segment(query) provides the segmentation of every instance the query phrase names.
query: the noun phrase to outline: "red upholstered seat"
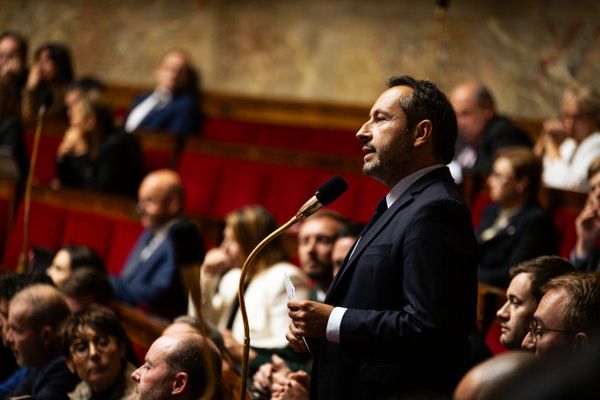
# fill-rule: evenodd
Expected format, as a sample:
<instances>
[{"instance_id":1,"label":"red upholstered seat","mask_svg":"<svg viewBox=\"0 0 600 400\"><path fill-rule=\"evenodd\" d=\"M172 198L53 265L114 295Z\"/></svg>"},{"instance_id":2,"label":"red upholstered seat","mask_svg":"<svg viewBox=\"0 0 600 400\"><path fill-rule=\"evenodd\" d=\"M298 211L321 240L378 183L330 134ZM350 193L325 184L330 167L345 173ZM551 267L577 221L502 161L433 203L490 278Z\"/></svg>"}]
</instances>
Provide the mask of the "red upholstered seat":
<instances>
[{"instance_id":1,"label":"red upholstered seat","mask_svg":"<svg viewBox=\"0 0 600 400\"><path fill-rule=\"evenodd\" d=\"M558 251L560 256L569 258L571 250L573 249L576 243L577 237L575 223L575 219L577 218L578 212L571 210L564 210L558 209L553 211L552 216L554 224L558 237Z\"/></svg>"},{"instance_id":2,"label":"red upholstered seat","mask_svg":"<svg viewBox=\"0 0 600 400\"><path fill-rule=\"evenodd\" d=\"M32 201L31 206L28 245L29 249L34 246L46 248L51 251L56 251L62 243L63 231L66 218L66 210L59 207L41 203L36 201ZM8 239L5 249L3 261L4 267L11 269L16 268L21 249L23 236L23 207L21 203L18 214Z\"/></svg>"},{"instance_id":3,"label":"red upholstered seat","mask_svg":"<svg viewBox=\"0 0 600 400\"><path fill-rule=\"evenodd\" d=\"M218 188L225 182L222 179L222 174L226 159L218 157L210 156L190 151L183 153L180 159L177 170L181 178L185 193L185 208L188 212L201 215L210 215L214 201L215 203Z\"/></svg>"},{"instance_id":4,"label":"red upholstered seat","mask_svg":"<svg viewBox=\"0 0 600 400\"><path fill-rule=\"evenodd\" d=\"M118 275L120 274L130 252L137 240L143 229L137 220L116 219L114 227L112 238L108 254L105 259L106 268L109 275Z\"/></svg>"},{"instance_id":5,"label":"red upholstered seat","mask_svg":"<svg viewBox=\"0 0 600 400\"><path fill-rule=\"evenodd\" d=\"M255 139L255 124L254 123L225 118L211 118L206 121L204 129L203 137L207 139L229 142L242 143L253 143Z\"/></svg>"},{"instance_id":6,"label":"red upholstered seat","mask_svg":"<svg viewBox=\"0 0 600 400\"><path fill-rule=\"evenodd\" d=\"M74 210L67 210L64 232L61 242L62 244L69 243L90 247L94 250L105 260L113 239L113 233L114 219L95 214Z\"/></svg>"},{"instance_id":7,"label":"red upholstered seat","mask_svg":"<svg viewBox=\"0 0 600 400\"><path fill-rule=\"evenodd\" d=\"M362 145L356 137L356 132L333 129L321 128L312 128L306 131L306 138L303 147L308 150L322 153L343 155L356 156L360 156L362 153Z\"/></svg>"},{"instance_id":8,"label":"red upholstered seat","mask_svg":"<svg viewBox=\"0 0 600 400\"><path fill-rule=\"evenodd\" d=\"M294 148L299 149L306 148L306 141L307 129L303 127L298 127L278 125L258 124L256 126L256 138L252 144L261 146L285 148Z\"/></svg>"},{"instance_id":9,"label":"red upholstered seat","mask_svg":"<svg viewBox=\"0 0 600 400\"><path fill-rule=\"evenodd\" d=\"M224 167L222 175L222 180L220 181L213 200L210 215L219 218L224 218L226 214L245 205L264 204L265 194L267 186L267 176L268 168L266 164L248 161L244 161L233 159L227 159L224 163Z\"/></svg>"}]
</instances>

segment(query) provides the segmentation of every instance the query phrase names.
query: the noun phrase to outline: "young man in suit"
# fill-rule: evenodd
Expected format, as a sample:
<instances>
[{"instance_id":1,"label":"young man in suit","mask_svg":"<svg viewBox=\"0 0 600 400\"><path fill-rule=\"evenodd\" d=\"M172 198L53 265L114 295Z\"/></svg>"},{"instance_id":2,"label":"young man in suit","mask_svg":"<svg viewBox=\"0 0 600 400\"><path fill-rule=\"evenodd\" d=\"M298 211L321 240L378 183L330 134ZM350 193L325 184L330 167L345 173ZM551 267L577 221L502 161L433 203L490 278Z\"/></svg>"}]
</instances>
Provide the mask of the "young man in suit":
<instances>
[{"instance_id":1,"label":"young man in suit","mask_svg":"<svg viewBox=\"0 0 600 400\"><path fill-rule=\"evenodd\" d=\"M301 337L306 337L313 348L314 359L311 389L312 397L325 399L388 398L416 394L426 396L449 395L467 367L469 352L468 335L475 323L477 276L477 250L469 211L445 165L452 160L457 132L456 116L446 96L431 82L403 76L391 79L388 90L382 94L371 109L370 118L357 133L365 154L363 172L387 185L390 190L335 277L324 304L308 301L290 301L288 305L292 320L287 336L290 345L297 351L306 351Z\"/></svg>"}]
</instances>

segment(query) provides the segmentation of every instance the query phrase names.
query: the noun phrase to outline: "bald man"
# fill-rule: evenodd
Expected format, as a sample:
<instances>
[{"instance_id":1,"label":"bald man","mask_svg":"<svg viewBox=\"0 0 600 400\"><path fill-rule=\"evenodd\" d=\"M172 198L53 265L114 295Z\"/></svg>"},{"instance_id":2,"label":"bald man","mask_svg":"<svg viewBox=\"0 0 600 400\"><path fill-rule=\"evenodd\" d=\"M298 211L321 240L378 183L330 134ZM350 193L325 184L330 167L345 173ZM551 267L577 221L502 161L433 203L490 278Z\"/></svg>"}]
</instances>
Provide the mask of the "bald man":
<instances>
[{"instance_id":1,"label":"bald man","mask_svg":"<svg viewBox=\"0 0 600 400\"><path fill-rule=\"evenodd\" d=\"M29 368L27 374L12 392L10 396L30 396L35 399L67 399L67 393L71 391L80 379L69 371L60 350L59 335L60 326L69 314L69 309L61 293L55 288L47 284L36 284L23 289L14 296L9 304L8 325L6 339L11 348L19 366Z\"/></svg>"},{"instance_id":2,"label":"bald man","mask_svg":"<svg viewBox=\"0 0 600 400\"><path fill-rule=\"evenodd\" d=\"M532 142L526 133L515 125L507 118L497 115L493 96L487 87L476 81L470 80L459 83L452 91L450 99L457 117L459 133L456 144L455 158L453 162L455 168L451 168L454 177L462 176L462 171L477 174L489 174L497 150L504 147L513 146L532 146Z\"/></svg>"},{"instance_id":3,"label":"bald man","mask_svg":"<svg viewBox=\"0 0 600 400\"><path fill-rule=\"evenodd\" d=\"M474 400L487 398L486 394L495 388L506 379L514 376L535 361L535 357L530 353L519 351L513 351L498 355L483 362L472 368L462 379L456 387L453 398L456 400Z\"/></svg>"},{"instance_id":4,"label":"bald man","mask_svg":"<svg viewBox=\"0 0 600 400\"><path fill-rule=\"evenodd\" d=\"M117 299L135 306L140 306L167 317L171 317L185 313L187 296L182 287L180 280L179 269L201 263L204 257L203 241L195 225L183 216L183 190L179 176L172 170L158 170L147 175L140 186L138 194L138 210L140 214L141 224L145 228L131 252L120 276L110 278Z\"/></svg>"},{"instance_id":5,"label":"bald man","mask_svg":"<svg viewBox=\"0 0 600 400\"><path fill-rule=\"evenodd\" d=\"M197 85L197 73L191 65L189 57L183 50L173 49L166 53L155 73L156 86L153 92L141 96L136 99L126 117L124 127L127 132L132 132L138 129L165 131L175 135L183 135L200 132L202 123L202 116L199 109L199 95Z\"/></svg>"},{"instance_id":6,"label":"bald man","mask_svg":"<svg viewBox=\"0 0 600 400\"><path fill-rule=\"evenodd\" d=\"M212 342L205 339L200 335L195 333L181 333L170 335L163 335L154 341L146 355L144 364L132 373L131 377L136 383L136 400L163 400L172 399L193 400L201 398L207 388L207 375L205 361L205 351L208 350L212 364L212 369L217 375L211 382L216 382L220 381L221 361L219 352ZM211 398L219 398L219 388L217 387Z\"/></svg>"}]
</instances>

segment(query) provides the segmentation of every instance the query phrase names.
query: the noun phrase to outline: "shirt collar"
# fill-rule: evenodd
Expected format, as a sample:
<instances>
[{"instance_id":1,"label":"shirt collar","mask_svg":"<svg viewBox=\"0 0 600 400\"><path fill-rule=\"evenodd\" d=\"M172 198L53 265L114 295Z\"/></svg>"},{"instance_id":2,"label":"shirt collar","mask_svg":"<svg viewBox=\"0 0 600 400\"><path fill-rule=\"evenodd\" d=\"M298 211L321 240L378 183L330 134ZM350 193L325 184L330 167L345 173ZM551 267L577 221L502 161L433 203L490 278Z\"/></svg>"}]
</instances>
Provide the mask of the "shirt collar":
<instances>
[{"instance_id":1,"label":"shirt collar","mask_svg":"<svg viewBox=\"0 0 600 400\"><path fill-rule=\"evenodd\" d=\"M394 185L390 191L386 196L387 208L391 207L396 200L414 183L419 179L428 173L436 169L440 168L444 166L443 164L435 164L416 171L400 180L397 184Z\"/></svg>"}]
</instances>

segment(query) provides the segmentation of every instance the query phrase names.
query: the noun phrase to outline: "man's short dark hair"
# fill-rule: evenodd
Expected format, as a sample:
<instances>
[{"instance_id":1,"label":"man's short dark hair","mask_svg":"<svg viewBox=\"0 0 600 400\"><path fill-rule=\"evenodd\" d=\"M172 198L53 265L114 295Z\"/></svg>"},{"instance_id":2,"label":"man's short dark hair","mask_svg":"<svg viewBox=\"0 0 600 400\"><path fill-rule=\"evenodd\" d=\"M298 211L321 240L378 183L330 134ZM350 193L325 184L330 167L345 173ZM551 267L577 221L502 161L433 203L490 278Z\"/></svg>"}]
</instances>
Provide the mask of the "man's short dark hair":
<instances>
[{"instance_id":1,"label":"man's short dark hair","mask_svg":"<svg viewBox=\"0 0 600 400\"><path fill-rule=\"evenodd\" d=\"M600 325L600 273L596 272L584 272L579 271L559 276L549 281L542 289L545 293L552 289L565 289L568 293L569 298L562 315L564 316L565 329L577 332L584 332L588 333L592 330L597 330Z\"/></svg>"},{"instance_id":2,"label":"man's short dark hair","mask_svg":"<svg viewBox=\"0 0 600 400\"><path fill-rule=\"evenodd\" d=\"M205 362L205 349L211 358L211 368L215 374L215 378L214 382L220 382L221 366L221 357L215 345L209 340L199 334L183 334L178 342L168 353L165 357L165 361L172 373L183 372L187 372L191 398L200 398L204 393L207 387L207 374Z\"/></svg>"},{"instance_id":3,"label":"man's short dark hair","mask_svg":"<svg viewBox=\"0 0 600 400\"><path fill-rule=\"evenodd\" d=\"M542 289L550 280L558 276L575 271L575 267L568 261L564 258L556 256L542 256L529 260L525 261L515 265L509 269L509 275L512 278L521 273L529 273L531 276L531 292L538 303L542 298L544 293Z\"/></svg>"},{"instance_id":4,"label":"man's short dark hair","mask_svg":"<svg viewBox=\"0 0 600 400\"><path fill-rule=\"evenodd\" d=\"M407 131L412 131L419 122L426 119L430 120L432 124L432 133L433 155L438 159L440 163L447 164L453 159L454 155L455 143L458 132L456 116L451 104L445 94L439 90L433 82L426 80L417 80L407 75L391 77L388 84L389 87L402 86L407 86L413 89L412 95L401 99L400 106L406 115L407 119Z\"/></svg>"},{"instance_id":5,"label":"man's short dark hair","mask_svg":"<svg viewBox=\"0 0 600 400\"><path fill-rule=\"evenodd\" d=\"M493 110L495 109L495 101L492 95L490 90L484 85L480 84L475 92L475 97L477 104L481 107L485 108L489 108Z\"/></svg>"}]
</instances>

